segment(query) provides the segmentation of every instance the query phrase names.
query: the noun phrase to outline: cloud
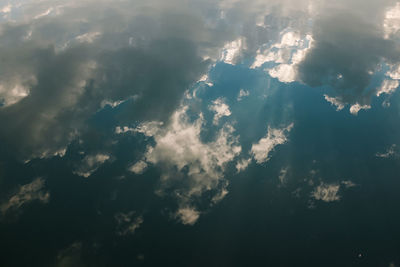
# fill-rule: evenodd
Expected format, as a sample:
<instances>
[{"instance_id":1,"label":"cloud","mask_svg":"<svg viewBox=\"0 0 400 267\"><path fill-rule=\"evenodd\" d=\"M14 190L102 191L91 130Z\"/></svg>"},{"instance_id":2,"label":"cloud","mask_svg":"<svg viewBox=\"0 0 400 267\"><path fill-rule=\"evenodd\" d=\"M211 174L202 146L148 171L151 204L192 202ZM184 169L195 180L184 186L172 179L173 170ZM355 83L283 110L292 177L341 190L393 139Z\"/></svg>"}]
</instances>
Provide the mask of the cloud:
<instances>
[{"instance_id":1,"label":"cloud","mask_svg":"<svg viewBox=\"0 0 400 267\"><path fill-rule=\"evenodd\" d=\"M181 208L177 211L175 216L180 219L183 224L188 225L193 225L196 223L200 216L200 213L196 210L194 208L186 207L185 208Z\"/></svg>"},{"instance_id":2,"label":"cloud","mask_svg":"<svg viewBox=\"0 0 400 267\"><path fill-rule=\"evenodd\" d=\"M336 106L336 110L339 111L343 109L345 105L345 104L341 102L340 98L330 97L329 96L325 94L324 96L325 100L335 106Z\"/></svg>"},{"instance_id":3,"label":"cloud","mask_svg":"<svg viewBox=\"0 0 400 267\"><path fill-rule=\"evenodd\" d=\"M110 156L107 154L103 154L99 153L99 154L92 155L88 155L83 159L81 164L74 173L78 175L86 178L90 176L93 173L103 164L107 161L110 160Z\"/></svg>"},{"instance_id":4,"label":"cloud","mask_svg":"<svg viewBox=\"0 0 400 267\"><path fill-rule=\"evenodd\" d=\"M392 144L384 153L379 153L379 152L375 154L376 157L383 158L388 158L392 157L396 155L396 148L397 148L396 144Z\"/></svg>"},{"instance_id":5,"label":"cloud","mask_svg":"<svg viewBox=\"0 0 400 267\"><path fill-rule=\"evenodd\" d=\"M339 193L343 188L346 189L352 188L357 186L355 183L349 180L345 180L338 183L326 183L322 182L317 186L314 189L311 193L311 197L316 200L319 200L325 202L333 202L338 201L342 198L341 197ZM315 203L311 202L311 206L313 207Z\"/></svg>"},{"instance_id":6,"label":"cloud","mask_svg":"<svg viewBox=\"0 0 400 267\"><path fill-rule=\"evenodd\" d=\"M284 186L287 182L288 178L288 173L289 167L285 167L287 168L281 168L278 178L280 183L280 186Z\"/></svg>"},{"instance_id":7,"label":"cloud","mask_svg":"<svg viewBox=\"0 0 400 267\"><path fill-rule=\"evenodd\" d=\"M257 52L257 54L251 68L258 68L262 66L266 63L274 63L274 66L270 67L265 67L265 71L267 71L271 77L276 78L281 82L288 83L298 80L297 68L298 64L302 61L310 49L313 39L310 34L301 35L301 33L292 31L288 28L281 32L281 40L269 46L260 48Z\"/></svg>"},{"instance_id":8,"label":"cloud","mask_svg":"<svg viewBox=\"0 0 400 267\"><path fill-rule=\"evenodd\" d=\"M381 24L385 3L378 7L370 2L356 12L348 6L355 5L357 1L349 1L353 4L345 4L343 9L334 9L328 14L321 16L314 22L312 35L314 40L311 48L298 66L298 74L301 81L313 87L329 85L335 90L330 95L331 99L340 99L342 104L348 104L353 107L350 111L355 114L361 109L369 109L371 98L374 94L374 90L369 90L371 77L380 67L382 63L392 64L400 60L399 47L394 40L384 38ZM376 7L375 13L369 8Z\"/></svg>"},{"instance_id":9,"label":"cloud","mask_svg":"<svg viewBox=\"0 0 400 267\"><path fill-rule=\"evenodd\" d=\"M151 122L142 124L137 127L138 131L154 138L155 146L149 146L144 155L145 161L149 164L155 165L162 168L161 187L158 193L162 195L169 190L173 191L183 211L177 213L183 221L188 221L187 217L194 218L194 212L188 213L187 206L194 208L195 200L207 192L213 195L215 200L221 200L226 194L226 181L224 177L225 166L241 153L241 147L238 143L238 137L234 135L234 128L228 124L223 125L217 133L214 140L207 142L201 141L201 133L204 122L203 116L200 114L196 120L191 122L187 114L187 107L183 106L172 115L170 120L167 124L163 126L159 123Z\"/></svg>"},{"instance_id":10,"label":"cloud","mask_svg":"<svg viewBox=\"0 0 400 267\"><path fill-rule=\"evenodd\" d=\"M20 186L18 192L14 195L5 203L1 204L0 209L3 214L5 214L9 211L18 211L22 207L28 203L36 201L44 203L48 203L50 197L50 193L44 190L45 182L43 178L37 178L29 184L27 184Z\"/></svg>"},{"instance_id":11,"label":"cloud","mask_svg":"<svg viewBox=\"0 0 400 267\"><path fill-rule=\"evenodd\" d=\"M250 95L250 92L248 90L240 89L239 93L237 97L237 101L241 101L244 97L246 97Z\"/></svg>"},{"instance_id":12,"label":"cloud","mask_svg":"<svg viewBox=\"0 0 400 267\"><path fill-rule=\"evenodd\" d=\"M247 159L242 159L238 161L237 161L236 165L236 169L238 173L244 171L248 167L251 162L251 158Z\"/></svg>"},{"instance_id":13,"label":"cloud","mask_svg":"<svg viewBox=\"0 0 400 267\"><path fill-rule=\"evenodd\" d=\"M317 200L320 200L326 202L340 201L340 196L338 195L340 187L340 185L336 184L330 184L320 183L322 184L318 185L312 193L312 197Z\"/></svg>"},{"instance_id":14,"label":"cloud","mask_svg":"<svg viewBox=\"0 0 400 267\"><path fill-rule=\"evenodd\" d=\"M366 110L371 108L371 106L369 105L361 105L358 103L355 104L350 107L350 113L354 115L357 115L360 110Z\"/></svg>"},{"instance_id":15,"label":"cloud","mask_svg":"<svg viewBox=\"0 0 400 267\"><path fill-rule=\"evenodd\" d=\"M137 162L136 163L129 167L129 171L130 171L136 174L142 174L145 170L147 167L148 166L146 162L142 160L141 160Z\"/></svg>"},{"instance_id":16,"label":"cloud","mask_svg":"<svg viewBox=\"0 0 400 267\"><path fill-rule=\"evenodd\" d=\"M288 139L287 138L288 133L290 132L294 125L293 123L285 128L280 129L276 129L268 127L267 135L259 140L258 143L253 144L251 148L251 154L257 163L259 164L267 162L270 158L270 153L274 150L276 146L286 143Z\"/></svg>"},{"instance_id":17,"label":"cloud","mask_svg":"<svg viewBox=\"0 0 400 267\"><path fill-rule=\"evenodd\" d=\"M230 116L231 114L231 112L228 105L224 103L223 99L221 98L217 98L219 99L214 100L210 106L209 105L209 110L213 111L215 113L214 117L213 122L214 125L218 125L220 119L225 116Z\"/></svg>"},{"instance_id":18,"label":"cloud","mask_svg":"<svg viewBox=\"0 0 400 267\"><path fill-rule=\"evenodd\" d=\"M398 34L400 30L400 3L395 3L397 4L393 6L387 10L385 14L383 26L385 37L386 38L396 37L396 34Z\"/></svg>"},{"instance_id":19,"label":"cloud","mask_svg":"<svg viewBox=\"0 0 400 267\"><path fill-rule=\"evenodd\" d=\"M124 103L117 117L121 125L133 121L166 121L178 106L185 91L206 75L208 65L220 60L233 65L245 58L254 58L253 68L263 67L272 76L283 82L302 81L312 86L324 84L327 76L342 74L343 86L333 86L343 89L359 84L357 91L366 84L355 80L364 81L372 67L382 58L396 60L397 49L390 39L383 39L374 30L376 25L368 27L349 16L343 30L333 27L331 21L343 21L335 17L330 21L324 10L346 6L358 6L341 1L269 1L254 0L249 2L239 1L200 1L119 1L117 5L108 1L25 1L17 13L10 12L10 19L1 25L0 51L4 68L0 69L0 122L3 126L0 132L0 137L6 144L7 151L23 159L51 157L90 130L86 121L107 104L114 106ZM339 93L330 97L341 97L343 103L369 105L368 96L362 99ZM383 18L383 10L388 2L383 0L382 7L370 1L358 11L370 14L377 6ZM369 44L358 51L353 44L364 40ZM349 68L351 62L359 62L358 66ZM354 41L346 41L348 36ZM348 50L351 57L345 56ZM310 31L311 25L316 29Z\"/></svg>"},{"instance_id":20,"label":"cloud","mask_svg":"<svg viewBox=\"0 0 400 267\"><path fill-rule=\"evenodd\" d=\"M135 232L141 225L144 221L142 216L134 216L136 213L134 211L130 211L132 212L124 213L120 212L115 214L115 219L117 222L117 233L119 236L123 236L130 235L134 234Z\"/></svg>"},{"instance_id":21,"label":"cloud","mask_svg":"<svg viewBox=\"0 0 400 267\"><path fill-rule=\"evenodd\" d=\"M382 83L380 87L378 89L376 93L376 96L380 96L382 94L387 94L389 95L395 92L395 91L399 86L400 84L398 80L391 80L385 79Z\"/></svg>"},{"instance_id":22,"label":"cloud","mask_svg":"<svg viewBox=\"0 0 400 267\"><path fill-rule=\"evenodd\" d=\"M0 12L3 13L8 13L12 10L13 6L9 3L8 4L4 6L1 8L0 7Z\"/></svg>"},{"instance_id":23,"label":"cloud","mask_svg":"<svg viewBox=\"0 0 400 267\"><path fill-rule=\"evenodd\" d=\"M80 2L56 1L42 1L38 3L28 2L19 8L24 17L15 17L16 23L1 23L0 52L3 56L2 61L4 67L0 70L0 120L1 125L0 138L5 142L8 152L23 160L50 157L90 130L86 121L106 104L125 103L117 118L122 123L130 121L166 120L179 104L183 93L205 73L211 61L202 59L207 53L221 49L229 35L221 28L210 27L197 12L184 7L172 8L161 1L149 1L145 3L122 1L115 5L108 1L84 1ZM33 18L44 12L48 15Z\"/></svg>"},{"instance_id":24,"label":"cloud","mask_svg":"<svg viewBox=\"0 0 400 267\"><path fill-rule=\"evenodd\" d=\"M241 51L245 46L244 39L240 38L236 40L225 44L225 45L222 52L221 58L220 60L228 64L234 65L238 59L241 53Z\"/></svg>"}]
</instances>

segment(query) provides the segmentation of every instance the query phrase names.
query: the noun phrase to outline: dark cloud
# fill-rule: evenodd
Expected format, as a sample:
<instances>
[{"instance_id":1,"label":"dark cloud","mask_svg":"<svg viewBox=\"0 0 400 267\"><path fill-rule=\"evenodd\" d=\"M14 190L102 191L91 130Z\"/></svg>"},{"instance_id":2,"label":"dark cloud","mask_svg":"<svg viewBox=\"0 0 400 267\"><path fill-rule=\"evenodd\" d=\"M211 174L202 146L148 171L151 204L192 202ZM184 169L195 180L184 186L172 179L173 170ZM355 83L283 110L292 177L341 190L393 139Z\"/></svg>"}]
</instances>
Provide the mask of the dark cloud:
<instances>
[{"instance_id":1,"label":"dark cloud","mask_svg":"<svg viewBox=\"0 0 400 267\"><path fill-rule=\"evenodd\" d=\"M2 68L0 72L1 84L8 87L4 92L0 91L3 105L0 109L0 137L7 145L7 149L21 158L45 157L62 152L69 143L87 129L86 121L107 103L115 103L128 100L119 115L119 120L127 121L144 120L165 120L178 104L182 95L205 71L209 62L201 57L207 49L214 49L223 44L224 33L218 38L218 30L208 28L196 14L165 11L150 10L151 16L139 16L133 7L125 3L117 9L110 4L101 3L96 7L91 3L82 9L68 8L59 16L50 16L28 23L3 25L0 44ZM90 11L90 7L101 18L97 18ZM12 91L13 88L20 88L21 93ZM83 14L90 14L87 18ZM122 8L127 8L131 13Z\"/></svg>"},{"instance_id":2,"label":"dark cloud","mask_svg":"<svg viewBox=\"0 0 400 267\"><path fill-rule=\"evenodd\" d=\"M365 18L352 12L340 10L342 11L333 11L333 14L322 17L314 22L313 35L314 40L313 47L299 66L299 76L302 81L311 86L315 86L330 85L334 87L336 96L343 102L349 104L353 104L357 103L366 105L370 103L371 95L376 93L372 90L366 90L369 84L372 76L380 67L380 63L385 62L393 63L400 60L400 50L398 45L394 41L384 38L383 28L382 30L383 21L381 20L379 25L372 17L370 21L365 20ZM379 14L378 9L375 13Z\"/></svg>"}]
</instances>

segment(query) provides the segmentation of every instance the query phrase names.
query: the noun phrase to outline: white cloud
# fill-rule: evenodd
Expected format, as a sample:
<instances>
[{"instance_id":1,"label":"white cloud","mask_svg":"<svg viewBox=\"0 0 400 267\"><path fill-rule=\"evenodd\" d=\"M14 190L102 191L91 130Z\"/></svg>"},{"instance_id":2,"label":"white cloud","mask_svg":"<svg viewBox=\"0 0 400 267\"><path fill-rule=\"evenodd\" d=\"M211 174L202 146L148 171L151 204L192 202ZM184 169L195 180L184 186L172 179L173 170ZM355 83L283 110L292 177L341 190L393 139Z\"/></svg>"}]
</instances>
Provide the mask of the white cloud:
<instances>
[{"instance_id":1,"label":"white cloud","mask_svg":"<svg viewBox=\"0 0 400 267\"><path fill-rule=\"evenodd\" d=\"M331 97L325 94L324 96L325 100L335 106L336 106L336 110L339 111L343 109L344 108L344 104L345 103L341 102L340 98L336 97L335 99L335 97Z\"/></svg>"},{"instance_id":2,"label":"white cloud","mask_svg":"<svg viewBox=\"0 0 400 267\"><path fill-rule=\"evenodd\" d=\"M154 136L160 129L160 127L164 124L161 122L147 122L141 124L135 128L131 128L127 126L117 126L115 129L115 133L117 134L121 134L130 132L137 133L141 133L149 137L152 136Z\"/></svg>"},{"instance_id":3,"label":"white cloud","mask_svg":"<svg viewBox=\"0 0 400 267\"><path fill-rule=\"evenodd\" d=\"M146 162L142 160L141 160L137 162L136 163L129 167L129 171L130 171L136 174L142 174L145 170L147 167L148 166Z\"/></svg>"},{"instance_id":4,"label":"white cloud","mask_svg":"<svg viewBox=\"0 0 400 267\"><path fill-rule=\"evenodd\" d=\"M285 128L280 129L276 129L268 127L268 131L266 136L260 139L258 143L252 145L251 154L258 164L260 164L268 161L270 158L269 154L273 151L276 146L282 144L286 143L288 139L287 138L288 133L290 132L294 125L292 122L290 125Z\"/></svg>"},{"instance_id":5,"label":"white cloud","mask_svg":"<svg viewBox=\"0 0 400 267\"><path fill-rule=\"evenodd\" d=\"M224 171L227 163L233 161L235 157L239 155L241 151L241 147L238 143L238 137L234 136L234 129L230 124L225 124L218 132L214 140L207 143L202 143L200 135L204 121L202 114L195 122L190 122L186 112L188 107L182 107L173 114L168 125L162 127L160 123L150 122L141 124L137 127L137 131L153 137L155 142L155 146L149 146L144 156L146 162L163 167L162 187L158 192L162 195L165 189L170 188L174 189L181 210L177 213L181 218L182 222L193 222L199 213L187 208L193 202L195 198L200 196L207 191L212 193L216 196L215 200L220 200L228 192L223 192L227 187L220 187L221 183L226 184L224 177Z\"/></svg>"},{"instance_id":6,"label":"white cloud","mask_svg":"<svg viewBox=\"0 0 400 267\"><path fill-rule=\"evenodd\" d=\"M219 60L223 61L228 64L234 65L241 52L245 47L245 42L243 38L238 38L238 39L228 43L226 43L224 47L222 52L221 59Z\"/></svg>"},{"instance_id":7,"label":"white cloud","mask_svg":"<svg viewBox=\"0 0 400 267\"><path fill-rule=\"evenodd\" d=\"M357 115L360 110L366 110L371 108L371 106L369 105L361 105L358 103L355 104L350 107L350 113L354 115Z\"/></svg>"},{"instance_id":8,"label":"white cloud","mask_svg":"<svg viewBox=\"0 0 400 267\"><path fill-rule=\"evenodd\" d=\"M357 186L355 183L349 180L345 180L337 183L332 183L330 184L322 182L319 185L315 187L311 194L311 197L316 200L319 200L325 202L330 202L339 201L342 197L338 194L341 190L341 188L348 189ZM311 202L312 206L315 204Z\"/></svg>"},{"instance_id":9,"label":"white cloud","mask_svg":"<svg viewBox=\"0 0 400 267\"><path fill-rule=\"evenodd\" d=\"M88 177L94 172L103 164L110 159L110 155L104 154L98 153L100 154L93 155L89 155L84 158L81 165L74 173L78 175L86 178Z\"/></svg>"},{"instance_id":10,"label":"white cloud","mask_svg":"<svg viewBox=\"0 0 400 267\"><path fill-rule=\"evenodd\" d=\"M247 159L243 159L237 162L236 164L236 168L238 173L245 170L247 168L251 161L251 158Z\"/></svg>"},{"instance_id":11,"label":"white cloud","mask_svg":"<svg viewBox=\"0 0 400 267\"><path fill-rule=\"evenodd\" d=\"M250 95L250 92L248 90L240 89L237 99L237 101L241 101L244 97L246 97Z\"/></svg>"},{"instance_id":12,"label":"white cloud","mask_svg":"<svg viewBox=\"0 0 400 267\"><path fill-rule=\"evenodd\" d=\"M50 196L49 192L44 190L45 182L43 178L38 178L31 182L31 183L20 186L18 192L14 195L5 203L0 206L0 209L3 214L10 210L17 210L26 204L34 201L38 201L44 203L48 203Z\"/></svg>"},{"instance_id":13,"label":"white cloud","mask_svg":"<svg viewBox=\"0 0 400 267\"><path fill-rule=\"evenodd\" d=\"M136 129L125 126L117 126L115 129L115 133L117 134L121 134L129 132L135 132L135 130Z\"/></svg>"},{"instance_id":14,"label":"white cloud","mask_svg":"<svg viewBox=\"0 0 400 267\"><path fill-rule=\"evenodd\" d=\"M281 32L281 37L280 42L274 43L266 48L258 50L254 61L250 68L258 68L268 62L272 62L277 65L265 69L271 77L276 78L280 81L286 83L297 81L297 66L305 57L312 44L313 38L310 34L302 35L298 32L292 31L289 28Z\"/></svg>"},{"instance_id":15,"label":"white cloud","mask_svg":"<svg viewBox=\"0 0 400 267\"><path fill-rule=\"evenodd\" d=\"M384 74L394 80L400 80L400 64L387 64L389 68L389 70Z\"/></svg>"},{"instance_id":16,"label":"white cloud","mask_svg":"<svg viewBox=\"0 0 400 267\"><path fill-rule=\"evenodd\" d=\"M117 234L121 236L125 236L130 234L134 234L134 233L141 225L144 221L142 216L134 216L136 213L132 211L128 213L124 213L120 212L114 215L114 217L117 222Z\"/></svg>"},{"instance_id":17,"label":"white cloud","mask_svg":"<svg viewBox=\"0 0 400 267\"><path fill-rule=\"evenodd\" d=\"M203 82L210 87L214 86L213 85L213 84L214 83L210 82L208 74L204 74L197 82Z\"/></svg>"},{"instance_id":18,"label":"white cloud","mask_svg":"<svg viewBox=\"0 0 400 267\"><path fill-rule=\"evenodd\" d=\"M400 31L400 3L396 3L396 5L386 11L384 22L383 25L385 36L385 38L389 38Z\"/></svg>"},{"instance_id":19,"label":"white cloud","mask_svg":"<svg viewBox=\"0 0 400 267\"><path fill-rule=\"evenodd\" d=\"M228 105L224 103L223 99L221 98L217 98L219 99L214 100L210 106L209 105L209 110L213 111L215 113L214 117L213 122L214 125L218 125L220 119L225 116L230 116L231 114L231 112Z\"/></svg>"},{"instance_id":20,"label":"white cloud","mask_svg":"<svg viewBox=\"0 0 400 267\"><path fill-rule=\"evenodd\" d=\"M8 4L0 9L0 12L3 13L7 13L11 12L11 11L13 7L12 5L8 3Z\"/></svg>"},{"instance_id":21,"label":"white cloud","mask_svg":"<svg viewBox=\"0 0 400 267\"><path fill-rule=\"evenodd\" d=\"M200 216L200 212L193 208L189 207L184 207L186 208L181 208L176 212L175 217L180 219L181 222L186 225L193 225L196 223Z\"/></svg>"},{"instance_id":22,"label":"white cloud","mask_svg":"<svg viewBox=\"0 0 400 267\"><path fill-rule=\"evenodd\" d=\"M397 80L386 80L388 79L384 80L380 87L377 91L376 96L380 96L382 94L390 94L394 93L396 89L397 89L399 85L399 81Z\"/></svg>"},{"instance_id":23,"label":"white cloud","mask_svg":"<svg viewBox=\"0 0 400 267\"><path fill-rule=\"evenodd\" d=\"M281 82L287 83L294 82L296 79L296 75L297 77L296 71L291 64L280 64L268 70L269 75L274 78L276 78Z\"/></svg>"},{"instance_id":24,"label":"white cloud","mask_svg":"<svg viewBox=\"0 0 400 267\"><path fill-rule=\"evenodd\" d=\"M329 184L321 183L320 185L316 187L314 191L312 193L312 197L317 200L322 200L320 201L328 202L339 201L340 199L339 193L340 185L338 184Z\"/></svg>"}]
</instances>

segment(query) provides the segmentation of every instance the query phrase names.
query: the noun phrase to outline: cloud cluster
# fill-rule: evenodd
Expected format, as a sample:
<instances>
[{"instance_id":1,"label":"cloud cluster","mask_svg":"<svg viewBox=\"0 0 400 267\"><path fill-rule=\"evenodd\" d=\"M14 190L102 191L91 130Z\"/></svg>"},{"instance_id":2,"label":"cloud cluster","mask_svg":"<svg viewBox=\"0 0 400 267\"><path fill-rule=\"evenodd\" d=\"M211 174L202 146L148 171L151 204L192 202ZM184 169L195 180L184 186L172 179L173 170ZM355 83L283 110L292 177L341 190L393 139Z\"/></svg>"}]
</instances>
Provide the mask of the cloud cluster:
<instances>
[{"instance_id":1,"label":"cloud cluster","mask_svg":"<svg viewBox=\"0 0 400 267\"><path fill-rule=\"evenodd\" d=\"M138 126L134 131L142 133L153 138L155 142L155 146L149 146L142 159L129 168L134 172L141 173L148 164L155 165L162 169L161 183L161 187L158 193L162 195L168 190L172 190L179 201L179 208L175 216L181 220L184 224L193 224L199 216L199 212L196 209L196 201L207 192L213 194L209 204L215 203L222 199L227 193L226 188L228 184L224 177L224 172L228 163L233 161L241 152L241 147L238 142L238 136L234 135L235 129L229 124L224 124L218 132L214 140L207 142L202 141L201 134L205 122L201 113L195 121L191 122L187 114L187 107L183 106L172 115L170 121L165 125L160 123L152 122L144 123Z\"/></svg>"},{"instance_id":2,"label":"cloud cluster","mask_svg":"<svg viewBox=\"0 0 400 267\"><path fill-rule=\"evenodd\" d=\"M376 94L374 88L369 88L372 76L385 64L392 64L400 60L400 48L394 39L388 38L383 28L385 12L395 1L384 1L378 5L370 1L362 4L362 8L354 9L360 1L350 1L346 3L337 2L332 8L330 14L326 13L316 18L313 24L312 36L314 40L312 46L298 67L298 73L300 80L311 86L320 86L329 85L334 88L334 92L329 94L329 98L324 97L340 109L346 105L350 105L350 112L356 114L361 109L369 109L371 97ZM384 84L381 92L390 91L393 84Z\"/></svg>"},{"instance_id":3,"label":"cloud cluster","mask_svg":"<svg viewBox=\"0 0 400 267\"><path fill-rule=\"evenodd\" d=\"M260 164L266 162L270 159L270 152L272 152L277 145L283 144L287 142L287 135L291 130L294 125L293 123L288 126L284 128L280 129L275 129L268 126L268 131L266 136L262 138L256 143L252 145L251 150L251 154L257 163Z\"/></svg>"},{"instance_id":4,"label":"cloud cluster","mask_svg":"<svg viewBox=\"0 0 400 267\"><path fill-rule=\"evenodd\" d=\"M48 202L50 198L50 193L45 190L45 182L43 178L37 178L29 184L27 184L20 186L18 191L5 203L1 204L0 209L3 214L5 214L10 211L17 211L23 206L31 202L36 201L44 203Z\"/></svg>"},{"instance_id":5,"label":"cloud cluster","mask_svg":"<svg viewBox=\"0 0 400 267\"><path fill-rule=\"evenodd\" d=\"M125 104L123 114L118 118L122 121L139 120L166 120L177 106L184 91L204 74L209 61L203 59L208 50L216 50L223 45L224 30L207 24L197 13L184 6L177 9L157 1L140 2L120 1L116 4L109 1L71 1L42 1L38 4L28 1L19 6L19 13L14 16L15 22L10 21L0 24L0 52L2 56L2 67L0 71L0 137L7 145L8 151L23 159L49 157L66 148L70 142L87 130L85 122L107 103L112 103L114 107L121 103ZM13 16L14 6L7 8Z\"/></svg>"},{"instance_id":6,"label":"cloud cluster","mask_svg":"<svg viewBox=\"0 0 400 267\"><path fill-rule=\"evenodd\" d=\"M218 125L219 121L222 117L229 116L231 115L231 112L228 105L224 102L222 98L217 98L219 99L214 100L210 106L209 105L209 109L215 113L214 117L213 122L214 125Z\"/></svg>"},{"instance_id":7,"label":"cloud cluster","mask_svg":"<svg viewBox=\"0 0 400 267\"><path fill-rule=\"evenodd\" d=\"M205 74L210 63L218 59L230 64L235 64L245 58L254 58L252 68L263 67L272 76L283 82L302 81L310 86L331 85L337 90L330 97L342 105L351 104L353 113L369 106L370 97L377 92L366 90L371 76L382 60L395 64L399 58L398 48L392 39L397 29L398 5L389 0L382 1L379 5L374 1L361 2L357 0L351 1L269 1L253 0L248 2L232 0L210 1L133 1L121 0L117 2L88 0L82 1L45 1L26 1L6 2L1 9L3 18L0 28L0 52L2 56L2 67L0 71L0 137L6 144L8 151L23 159L48 157L58 155L75 139L88 130L85 121L108 103L114 108L123 102L124 108L118 119L122 121L137 121L167 120L177 107L184 92ZM396 84L386 83L379 92L392 93Z\"/></svg>"},{"instance_id":8,"label":"cloud cluster","mask_svg":"<svg viewBox=\"0 0 400 267\"><path fill-rule=\"evenodd\" d=\"M110 155L106 154L102 154L101 153L93 155L88 155L83 159L81 164L74 173L78 175L86 178L88 177L94 172L103 164L109 160L110 160Z\"/></svg>"}]
</instances>

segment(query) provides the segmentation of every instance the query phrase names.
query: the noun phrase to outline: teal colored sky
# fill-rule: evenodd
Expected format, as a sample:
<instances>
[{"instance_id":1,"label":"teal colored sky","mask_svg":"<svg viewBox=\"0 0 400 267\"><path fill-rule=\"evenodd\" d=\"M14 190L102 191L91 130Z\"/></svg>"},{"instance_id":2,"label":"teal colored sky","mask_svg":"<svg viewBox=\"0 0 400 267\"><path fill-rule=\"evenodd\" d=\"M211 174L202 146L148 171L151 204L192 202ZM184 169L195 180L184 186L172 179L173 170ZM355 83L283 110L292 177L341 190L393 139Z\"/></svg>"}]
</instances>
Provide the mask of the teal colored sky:
<instances>
[{"instance_id":1,"label":"teal colored sky","mask_svg":"<svg viewBox=\"0 0 400 267\"><path fill-rule=\"evenodd\" d=\"M201 1L197 0L149 1L126 0L116 1L64 1L0 0L0 266L388 266L400 266L400 218L397 208L400 198L400 138L400 97L398 89L400 80L400 2L393 0L314 1L238 0Z\"/></svg>"}]
</instances>

